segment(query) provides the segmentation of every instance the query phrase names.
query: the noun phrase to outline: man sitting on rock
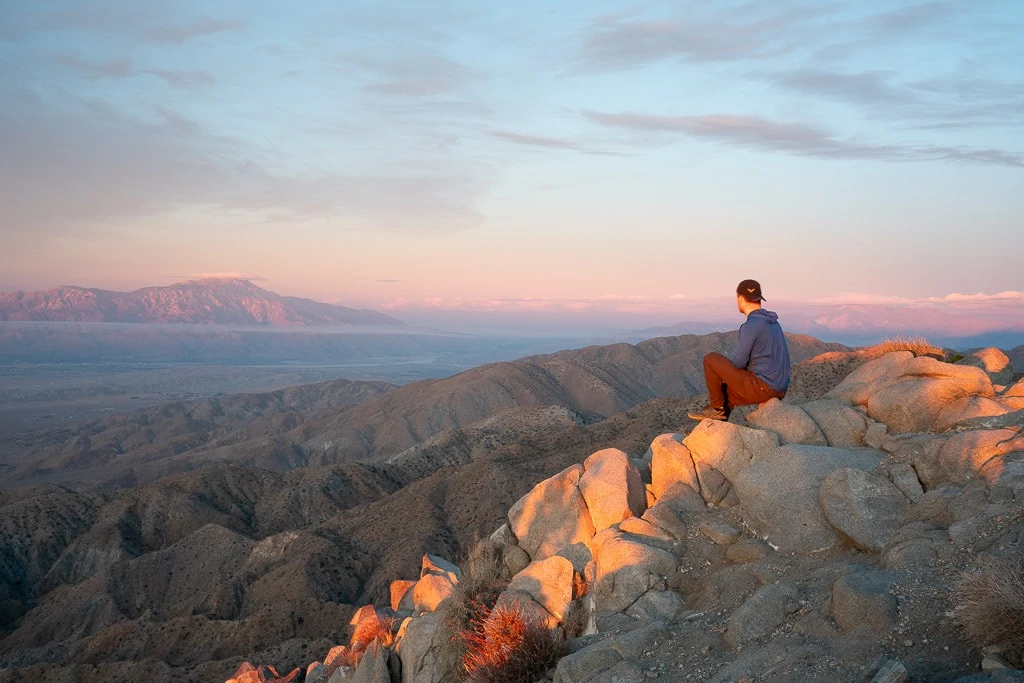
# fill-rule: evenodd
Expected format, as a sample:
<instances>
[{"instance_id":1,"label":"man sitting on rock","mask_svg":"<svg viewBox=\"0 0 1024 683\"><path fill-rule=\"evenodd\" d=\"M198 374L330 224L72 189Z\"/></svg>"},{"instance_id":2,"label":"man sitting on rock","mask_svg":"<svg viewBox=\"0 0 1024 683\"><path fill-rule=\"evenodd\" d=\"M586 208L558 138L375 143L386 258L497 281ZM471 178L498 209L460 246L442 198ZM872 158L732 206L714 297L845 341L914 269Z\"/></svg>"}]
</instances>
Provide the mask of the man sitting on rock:
<instances>
[{"instance_id":1,"label":"man sitting on rock","mask_svg":"<svg viewBox=\"0 0 1024 683\"><path fill-rule=\"evenodd\" d=\"M705 356L703 362L710 403L702 411L688 415L693 419L728 420L730 412L736 406L762 403L774 397L783 398L790 383L790 358L787 343L776 313L762 309L763 298L760 284L754 280L746 279L737 286L737 308L746 318L739 331L739 341L731 359L719 353L710 353Z\"/></svg>"}]
</instances>

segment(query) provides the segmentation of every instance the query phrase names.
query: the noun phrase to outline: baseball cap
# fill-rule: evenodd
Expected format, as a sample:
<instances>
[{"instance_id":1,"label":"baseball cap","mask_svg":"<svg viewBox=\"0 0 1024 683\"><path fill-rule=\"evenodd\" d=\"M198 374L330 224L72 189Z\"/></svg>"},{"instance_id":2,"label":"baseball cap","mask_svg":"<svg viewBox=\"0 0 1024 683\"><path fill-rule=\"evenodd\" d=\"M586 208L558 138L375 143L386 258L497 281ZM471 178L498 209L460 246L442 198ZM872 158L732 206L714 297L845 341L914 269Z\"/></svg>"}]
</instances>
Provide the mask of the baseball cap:
<instances>
[{"instance_id":1,"label":"baseball cap","mask_svg":"<svg viewBox=\"0 0 1024 683\"><path fill-rule=\"evenodd\" d=\"M766 301L761 292L761 286L756 280L750 279L744 279L737 287L737 295L744 297L747 301L752 302Z\"/></svg>"}]
</instances>

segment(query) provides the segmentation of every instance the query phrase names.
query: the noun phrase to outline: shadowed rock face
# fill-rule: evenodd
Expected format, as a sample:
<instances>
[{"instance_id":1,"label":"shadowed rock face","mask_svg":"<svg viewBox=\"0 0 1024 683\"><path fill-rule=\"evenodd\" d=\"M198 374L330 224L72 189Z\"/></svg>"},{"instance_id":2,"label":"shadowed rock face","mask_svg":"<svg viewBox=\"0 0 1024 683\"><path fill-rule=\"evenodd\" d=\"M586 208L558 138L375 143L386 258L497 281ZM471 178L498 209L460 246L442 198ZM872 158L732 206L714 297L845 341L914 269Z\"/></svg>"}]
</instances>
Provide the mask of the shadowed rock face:
<instances>
[{"instance_id":1,"label":"shadowed rock face","mask_svg":"<svg viewBox=\"0 0 1024 683\"><path fill-rule=\"evenodd\" d=\"M993 384L1006 385L1012 381L1014 373L1012 364L1008 356L1000 350L992 347L988 347L976 351L961 360L956 364L978 367L984 370L989 376Z\"/></svg>"},{"instance_id":2,"label":"shadowed rock face","mask_svg":"<svg viewBox=\"0 0 1024 683\"><path fill-rule=\"evenodd\" d=\"M1010 360L1015 376L1018 377L1024 374L1024 345L1020 345L1006 352L1006 354Z\"/></svg>"}]
</instances>

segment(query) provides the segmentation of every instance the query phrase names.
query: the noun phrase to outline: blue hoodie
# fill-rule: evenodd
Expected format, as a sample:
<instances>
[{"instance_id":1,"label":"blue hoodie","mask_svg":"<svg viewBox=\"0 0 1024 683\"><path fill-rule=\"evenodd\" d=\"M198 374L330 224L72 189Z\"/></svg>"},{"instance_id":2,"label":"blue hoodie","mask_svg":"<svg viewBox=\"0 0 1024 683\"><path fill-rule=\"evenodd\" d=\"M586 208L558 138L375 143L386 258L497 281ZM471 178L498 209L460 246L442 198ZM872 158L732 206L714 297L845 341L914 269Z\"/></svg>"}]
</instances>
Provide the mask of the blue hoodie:
<instances>
[{"instance_id":1,"label":"blue hoodie","mask_svg":"<svg viewBox=\"0 0 1024 683\"><path fill-rule=\"evenodd\" d=\"M775 391L784 391L788 388L790 380L790 358L786 341L776 313L762 309L755 309L748 314L746 322L740 326L739 341L731 360L736 368L749 370L766 382Z\"/></svg>"}]
</instances>

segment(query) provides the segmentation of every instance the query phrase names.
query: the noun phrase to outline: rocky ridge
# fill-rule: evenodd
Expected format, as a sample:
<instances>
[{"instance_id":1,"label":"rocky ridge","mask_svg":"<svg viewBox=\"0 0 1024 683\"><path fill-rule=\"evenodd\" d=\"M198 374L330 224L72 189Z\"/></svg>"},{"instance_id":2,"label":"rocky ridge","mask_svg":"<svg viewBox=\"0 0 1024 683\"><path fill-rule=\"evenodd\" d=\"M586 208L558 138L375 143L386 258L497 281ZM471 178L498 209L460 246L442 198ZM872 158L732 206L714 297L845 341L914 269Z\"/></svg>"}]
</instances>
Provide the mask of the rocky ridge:
<instances>
[{"instance_id":1,"label":"rocky ridge","mask_svg":"<svg viewBox=\"0 0 1024 683\"><path fill-rule=\"evenodd\" d=\"M963 571L989 558L1019 557L1024 548L1024 378L1014 378L1005 354L987 348L956 365L899 351L862 364L821 398L772 400L733 422L704 421L687 433L660 434L638 458L618 448L602 448L536 485L510 507L503 524L483 542L510 580L497 603L508 602L566 638L566 653L544 680L560 683L662 680L761 681L949 681L1020 680L1007 662L1024 653L979 653L961 638L952 591ZM303 680L307 683L354 681L430 683L453 680L443 653L448 637L440 613L463 579L460 568L427 553L416 578L391 583L389 605L361 607L352 620L353 639L283 677L243 666L231 681ZM397 617L397 632L384 625Z\"/></svg>"}]
</instances>

